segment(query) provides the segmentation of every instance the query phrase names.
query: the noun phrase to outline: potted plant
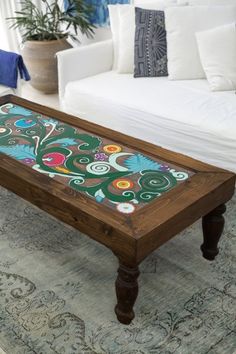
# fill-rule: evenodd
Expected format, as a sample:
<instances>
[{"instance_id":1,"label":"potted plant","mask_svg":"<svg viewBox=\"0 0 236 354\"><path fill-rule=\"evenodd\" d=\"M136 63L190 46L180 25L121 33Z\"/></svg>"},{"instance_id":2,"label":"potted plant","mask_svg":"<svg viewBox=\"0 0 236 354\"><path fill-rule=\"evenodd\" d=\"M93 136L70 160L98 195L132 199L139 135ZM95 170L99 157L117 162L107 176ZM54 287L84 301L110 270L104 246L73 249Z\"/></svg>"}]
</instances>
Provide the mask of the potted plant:
<instances>
[{"instance_id":1,"label":"potted plant","mask_svg":"<svg viewBox=\"0 0 236 354\"><path fill-rule=\"evenodd\" d=\"M45 93L52 93L57 91L58 84L57 81L57 64L55 55L58 51L66 49L72 46L67 42L67 38L70 37L75 40L78 40L76 36L79 30L88 37L92 37L94 32L93 30L94 26L90 24L89 19L91 12L91 6L87 5L84 0L67 0L68 5L65 9L59 6L59 0L45 0L41 0L43 9L39 9L31 0L22 0L20 3L21 7L21 11L14 12L18 15L7 19L14 22L10 28L19 28L24 45L22 52L25 62L31 76L31 83L33 87Z\"/></svg>"}]
</instances>

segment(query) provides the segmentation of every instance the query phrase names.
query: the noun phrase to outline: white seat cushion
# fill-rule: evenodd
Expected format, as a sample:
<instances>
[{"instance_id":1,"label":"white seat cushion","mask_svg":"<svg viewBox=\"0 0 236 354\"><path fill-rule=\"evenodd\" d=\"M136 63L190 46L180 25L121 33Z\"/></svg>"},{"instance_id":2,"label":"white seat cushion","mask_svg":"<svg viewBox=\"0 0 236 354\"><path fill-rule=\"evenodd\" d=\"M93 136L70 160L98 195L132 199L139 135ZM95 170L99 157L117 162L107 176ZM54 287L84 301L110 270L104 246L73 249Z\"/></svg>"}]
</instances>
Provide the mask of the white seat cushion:
<instances>
[{"instance_id":1,"label":"white seat cushion","mask_svg":"<svg viewBox=\"0 0 236 354\"><path fill-rule=\"evenodd\" d=\"M188 4L190 5L197 6L224 6L235 5L236 1L234 0L188 0Z\"/></svg>"},{"instance_id":2,"label":"white seat cushion","mask_svg":"<svg viewBox=\"0 0 236 354\"><path fill-rule=\"evenodd\" d=\"M67 85L62 108L66 111L85 119L127 134L173 150L178 151L215 165L236 171L236 98L234 92L223 92L211 93L206 80L180 81L170 81L166 78L148 78L134 79L131 74L120 75L112 71L78 81L71 82Z\"/></svg>"}]
</instances>

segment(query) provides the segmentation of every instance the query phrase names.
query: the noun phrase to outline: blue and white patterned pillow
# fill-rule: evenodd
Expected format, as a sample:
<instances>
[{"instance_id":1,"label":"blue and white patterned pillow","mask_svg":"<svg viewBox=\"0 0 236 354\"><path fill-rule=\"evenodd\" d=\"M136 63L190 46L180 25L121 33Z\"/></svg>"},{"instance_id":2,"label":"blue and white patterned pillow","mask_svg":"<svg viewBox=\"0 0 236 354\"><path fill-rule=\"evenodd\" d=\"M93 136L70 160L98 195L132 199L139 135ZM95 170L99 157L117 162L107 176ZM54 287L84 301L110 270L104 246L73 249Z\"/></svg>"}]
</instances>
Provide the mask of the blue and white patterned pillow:
<instances>
[{"instance_id":1,"label":"blue and white patterned pillow","mask_svg":"<svg viewBox=\"0 0 236 354\"><path fill-rule=\"evenodd\" d=\"M165 16L164 11L150 10L139 8L135 8L135 22L136 26L135 35L135 46L134 73L134 77L145 77L168 76L167 63L167 45L165 25Z\"/></svg>"}]
</instances>

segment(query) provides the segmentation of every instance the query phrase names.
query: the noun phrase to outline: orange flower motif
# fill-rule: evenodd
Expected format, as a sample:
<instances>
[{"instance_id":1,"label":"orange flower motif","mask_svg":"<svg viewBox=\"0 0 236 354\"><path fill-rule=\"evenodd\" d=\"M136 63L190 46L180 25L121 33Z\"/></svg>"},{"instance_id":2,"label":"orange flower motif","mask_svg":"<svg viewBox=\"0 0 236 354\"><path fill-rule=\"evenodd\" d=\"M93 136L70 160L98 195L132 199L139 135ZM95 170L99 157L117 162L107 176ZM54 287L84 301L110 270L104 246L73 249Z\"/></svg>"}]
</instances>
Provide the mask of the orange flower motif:
<instances>
[{"instance_id":1,"label":"orange flower motif","mask_svg":"<svg viewBox=\"0 0 236 354\"><path fill-rule=\"evenodd\" d=\"M130 188L132 189L134 185L134 184L131 180L127 179L117 179L112 182L114 183L112 183L115 188L123 190L130 189Z\"/></svg>"},{"instance_id":2,"label":"orange flower motif","mask_svg":"<svg viewBox=\"0 0 236 354\"><path fill-rule=\"evenodd\" d=\"M105 145L103 148L103 150L107 153L111 154L113 153L117 153L121 151L123 149L118 145Z\"/></svg>"}]
</instances>

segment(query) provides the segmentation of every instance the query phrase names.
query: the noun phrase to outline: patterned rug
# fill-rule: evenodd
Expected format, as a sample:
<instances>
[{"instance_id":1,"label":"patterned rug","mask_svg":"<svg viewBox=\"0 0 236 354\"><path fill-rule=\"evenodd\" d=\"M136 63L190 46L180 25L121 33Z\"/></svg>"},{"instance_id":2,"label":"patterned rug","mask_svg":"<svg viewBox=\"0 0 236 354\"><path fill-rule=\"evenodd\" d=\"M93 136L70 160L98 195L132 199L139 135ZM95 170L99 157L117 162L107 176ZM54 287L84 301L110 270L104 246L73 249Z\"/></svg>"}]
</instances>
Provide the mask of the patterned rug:
<instances>
[{"instance_id":1,"label":"patterned rug","mask_svg":"<svg viewBox=\"0 0 236 354\"><path fill-rule=\"evenodd\" d=\"M236 354L236 217L236 196L228 205L226 229L220 245L221 251L215 262L208 262L201 257L199 247L202 241L201 226L198 222L170 241L146 259L141 265L140 288L139 296L135 307L136 317L131 326L125 326L118 323L113 312L115 302L114 283L116 275L117 261L110 251L69 227L61 223L4 189L0 189L0 347L8 354L173 354Z\"/></svg>"}]
</instances>

